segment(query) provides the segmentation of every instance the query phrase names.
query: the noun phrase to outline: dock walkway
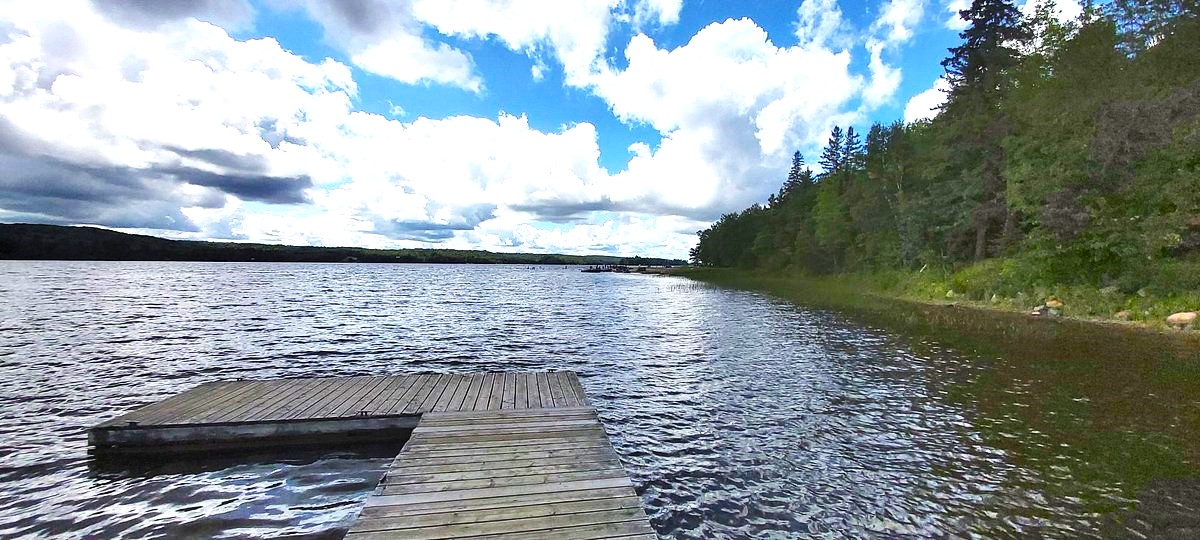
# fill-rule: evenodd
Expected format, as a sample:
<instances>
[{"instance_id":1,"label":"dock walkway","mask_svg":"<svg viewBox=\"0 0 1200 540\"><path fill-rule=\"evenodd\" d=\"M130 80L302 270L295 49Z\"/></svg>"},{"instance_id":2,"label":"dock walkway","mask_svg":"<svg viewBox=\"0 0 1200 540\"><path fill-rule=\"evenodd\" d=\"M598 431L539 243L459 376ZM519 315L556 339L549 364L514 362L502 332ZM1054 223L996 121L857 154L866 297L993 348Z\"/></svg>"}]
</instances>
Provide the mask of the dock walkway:
<instances>
[{"instance_id":1,"label":"dock walkway","mask_svg":"<svg viewBox=\"0 0 1200 540\"><path fill-rule=\"evenodd\" d=\"M439 413L425 415L365 506L346 538L353 540L385 538L440 539L474 537L580 539L616 538L627 539L656 538L631 484L592 407L572 408Z\"/></svg>"},{"instance_id":2,"label":"dock walkway","mask_svg":"<svg viewBox=\"0 0 1200 540\"><path fill-rule=\"evenodd\" d=\"M538 539L656 538L646 515L594 409L589 404L577 375L572 372L540 372L536 373L432 374L265 380L239 380L208 383L95 426L87 433L93 451L99 454L172 453L207 449L355 440L408 439L371 496L347 537L354 539L382 538L431 539L471 538Z\"/></svg>"}]
</instances>

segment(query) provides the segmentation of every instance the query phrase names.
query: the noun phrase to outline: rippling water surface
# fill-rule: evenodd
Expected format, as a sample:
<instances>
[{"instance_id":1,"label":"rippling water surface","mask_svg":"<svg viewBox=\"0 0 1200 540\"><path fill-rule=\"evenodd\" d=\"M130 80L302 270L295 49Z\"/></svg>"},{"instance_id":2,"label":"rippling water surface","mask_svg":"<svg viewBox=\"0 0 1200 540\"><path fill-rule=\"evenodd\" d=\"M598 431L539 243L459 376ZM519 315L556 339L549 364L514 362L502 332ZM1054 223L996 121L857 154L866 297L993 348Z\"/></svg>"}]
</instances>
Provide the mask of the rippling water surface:
<instances>
[{"instance_id":1,"label":"rippling water surface","mask_svg":"<svg viewBox=\"0 0 1200 540\"><path fill-rule=\"evenodd\" d=\"M0 262L0 537L45 536L341 536L399 445L262 452L184 461L97 463L87 457L84 428L126 411L215 379L566 368L580 373L660 535L673 538L1035 536L1200 535L1200 394L1191 368L1072 368L961 353L930 339L909 338L751 293L702 286L680 278L586 273L557 267L180 263ZM1145 369L1176 371L1159 377Z\"/></svg>"}]
</instances>

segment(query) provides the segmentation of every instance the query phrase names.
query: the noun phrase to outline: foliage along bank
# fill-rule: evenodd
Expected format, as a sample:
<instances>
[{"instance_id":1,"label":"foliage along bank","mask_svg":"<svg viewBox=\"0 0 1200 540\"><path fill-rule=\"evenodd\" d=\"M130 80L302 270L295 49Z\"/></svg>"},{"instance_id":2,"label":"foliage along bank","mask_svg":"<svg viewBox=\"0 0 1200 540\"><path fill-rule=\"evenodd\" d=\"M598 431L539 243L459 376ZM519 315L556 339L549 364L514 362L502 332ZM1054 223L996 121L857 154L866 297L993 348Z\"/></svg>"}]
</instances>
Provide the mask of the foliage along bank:
<instances>
[{"instance_id":1,"label":"foliage along bank","mask_svg":"<svg viewBox=\"0 0 1200 540\"><path fill-rule=\"evenodd\" d=\"M946 102L931 121L871 125L865 135L835 126L818 161L822 172L814 174L797 151L784 185L763 204L725 215L700 235L691 257L696 264L809 275L855 273L916 296L955 296L1027 307L1054 295L1074 292L1080 301L1093 302L1088 311L1131 310L1133 318L1150 318L1175 309L1200 309L1200 45L1200 10L1196 3L1173 0L1118 0L1101 7L1087 6L1078 22L1057 22L1051 0L1045 0L1028 19L1006 0L976 0L962 14L969 24L943 64L950 87Z\"/></svg>"}]
</instances>

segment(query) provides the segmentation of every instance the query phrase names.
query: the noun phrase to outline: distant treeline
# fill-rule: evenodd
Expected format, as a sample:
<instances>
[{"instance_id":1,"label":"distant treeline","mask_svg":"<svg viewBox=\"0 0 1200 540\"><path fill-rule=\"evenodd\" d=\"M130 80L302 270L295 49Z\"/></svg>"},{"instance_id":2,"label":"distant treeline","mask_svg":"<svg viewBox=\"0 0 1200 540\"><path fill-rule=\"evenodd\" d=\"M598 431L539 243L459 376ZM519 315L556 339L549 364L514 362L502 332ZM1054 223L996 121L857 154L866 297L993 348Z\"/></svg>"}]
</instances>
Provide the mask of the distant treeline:
<instances>
[{"instance_id":1,"label":"distant treeline","mask_svg":"<svg viewBox=\"0 0 1200 540\"><path fill-rule=\"evenodd\" d=\"M973 264L997 284L994 290L1016 294L1031 283L1113 286L1134 292L1153 285L1180 291L1200 281L1200 65L1200 8L1197 3L1171 0L1113 0L1102 5L1086 2L1083 17L1071 23L1057 20L1053 0L1041 0L1034 15L1025 18L1010 0L975 0L962 14L969 24L943 63L949 85L946 102L931 121L872 125L866 134L836 127L819 159L822 170L814 174L798 152L784 186L764 204L726 215L700 234L691 260L702 265L757 268L811 274L957 268Z\"/></svg>"},{"instance_id":2,"label":"distant treeline","mask_svg":"<svg viewBox=\"0 0 1200 540\"><path fill-rule=\"evenodd\" d=\"M107 260L130 261L329 262L522 264L585 265L681 265L685 261L657 258L588 255L584 256L549 254L506 253L472 250L433 249L371 249L347 247L317 247L223 242L186 241L123 233L98 228L27 224L0 224L0 259L17 260Z\"/></svg>"}]
</instances>

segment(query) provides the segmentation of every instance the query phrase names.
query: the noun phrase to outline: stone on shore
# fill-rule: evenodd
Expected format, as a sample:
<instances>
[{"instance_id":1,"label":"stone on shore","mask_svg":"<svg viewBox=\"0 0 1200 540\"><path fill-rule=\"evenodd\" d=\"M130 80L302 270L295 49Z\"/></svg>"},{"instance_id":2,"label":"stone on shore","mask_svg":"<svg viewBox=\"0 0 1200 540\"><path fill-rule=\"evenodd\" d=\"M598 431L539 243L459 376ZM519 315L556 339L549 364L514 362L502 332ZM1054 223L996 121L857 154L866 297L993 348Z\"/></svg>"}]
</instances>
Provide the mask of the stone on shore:
<instances>
[{"instance_id":1,"label":"stone on shore","mask_svg":"<svg viewBox=\"0 0 1200 540\"><path fill-rule=\"evenodd\" d=\"M1189 327L1196 321L1198 314L1194 312L1177 312L1165 318L1168 325L1175 328L1182 329Z\"/></svg>"},{"instance_id":2,"label":"stone on shore","mask_svg":"<svg viewBox=\"0 0 1200 540\"><path fill-rule=\"evenodd\" d=\"M1131 320L1133 315L1131 311L1127 310L1123 310L1114 314L1115 319L1126 321Z\"/></svg>"}]
</instances>

